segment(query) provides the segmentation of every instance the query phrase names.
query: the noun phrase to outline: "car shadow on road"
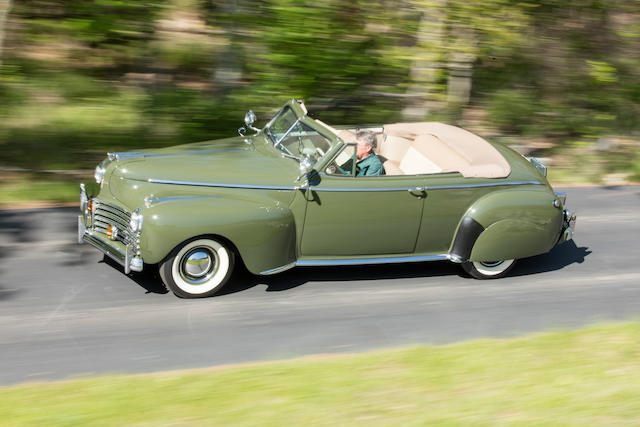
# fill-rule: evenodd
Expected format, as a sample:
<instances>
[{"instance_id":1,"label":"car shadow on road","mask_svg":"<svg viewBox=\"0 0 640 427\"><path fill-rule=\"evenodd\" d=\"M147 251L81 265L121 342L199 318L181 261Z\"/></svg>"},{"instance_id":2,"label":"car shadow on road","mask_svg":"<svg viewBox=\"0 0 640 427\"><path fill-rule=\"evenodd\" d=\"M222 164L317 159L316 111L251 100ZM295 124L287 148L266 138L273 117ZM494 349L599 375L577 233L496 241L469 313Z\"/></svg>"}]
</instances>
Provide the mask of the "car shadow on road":
<instances>
[{"instance_id":1,"label":"car shadow on road","mask_svg":"<svg viewBox=\"0 0 640 427\"><path fill-rule=\"evenodd\" d=\"M309 282L357 281L362 280L375 280L443 276L458 274L459 267L454 264L446 262L391 264L360 266L315 267L299 267L276 275L262 276L252 275L240 261L230 281L221 291L218 295L228 295L248 290L257 286L266 286L265 292L275 292L286 291L304 285ZM130 273L127 277L144 289L148 293L164 294L168 292L154 266L145 266L145 270L140 273ZM123 267L105 255L102 262L119 271L123 272Z\"/></svg>"},{"instance_id":2,"label":"car shadow on road","mask_svg":"<svg viewBox=\"0 0 640 427\"><path fill-rule=\"evenodd\" d=\"M2 259L6 257L7 249L0 247L0 301L7 301L14 298L19 295L20 291L17 289L8 288L4 286L2 278L4 277L2 267L3 267L3 263Z\"/></svg>"},{"instance_id":3,"label":"car shadow on road","mask_svg":"<svg viewBox=\"0 0 640 427\"><path fill-rule=\"evenodd\" d=\"M470 277L458 265L444 261L440 262L430 262L330 267L299 267L274 276L254 276L245 269L241 269L219 295L231 294L244 291L259 285L266 285L265 292L275 292L286 291L303 285L309 282L356 281L369 281L391 279L439 277L443 276L457 276ZM574 263L583 263L585 259L591 252L587 247L579 247L572 240L555 247L548 253L520 260L509 276L522 276L558 270Z\"/></svg>"},{"instance_id":4,"label":"car shadow on road","mask_svg":"<svg viewBox=\"0 0 640 427\"><path fill-rule=\"evenodd\" d=\"M265 286L265 292L278 292L287 291L304 285L310 282L332 282L369 281L393 279L422 278L449 276L457 276L468 277L458 265L445 261L431 262L324 267L298 267L276 275L260 276L251 274L241 262L237 265L238 269L233 275L230 281L218 295L227 295L245 291L258 286ZM579 247L572 240L556 247L548 253L520 260L509 276L522 276L558 270L574 263L582 263L591 252L587 247ZM150 266L140 273L130 273L128 277L148 293L163 294L168 292L154 266ZM123 272L123 267L105 255L103 262Z\"/></svg>"},{"instance_id":5,"label":"car shadow on road","mask_svg":"<svg viewBox=\"0 0 640 427\"><path fill-rule=\"evenodd\" d=\"M218 295L226 295L244 291L259 286L266 286L265 292L278 292L287 291L312 282L337 282L360 281L370 281L392 279L425 278L455 275L459 274L459 266L448 262L418 262L420 263L384 264L349 266L319 267L299 267L271 276L257 276L250 273L244 268L240 268L227 286Z\"/></svg>"},{"instance_id":6,"label":"car shadow on road","mask_svg":"<svg viewBox=\"0 0 640 427\"><path fill-rule=\"evenodd\" d=\"M142 272L138 273L133 272L128 274L127 277L144 289L146 293L159 294L165 294L169 292L163 283L156 268L145 268ZM114 260L105 255L102 261L105 264L123 273L124 275L124 268Z\"/></svg>"},{"instance_id":7,"label":"car shadow on road","mask_svg":"<svg viewBox=\"0 0 640 427\"><path fill-rule=\"evenodd\" d=\"M578 247L573 239L554 247L550 252L532 257L519 260L512 271L509 274L509 276L523 276L559 270L567 266L575 263L582 264L587 256L593 252L587 247Z\"/></svg>"}]
</instances>

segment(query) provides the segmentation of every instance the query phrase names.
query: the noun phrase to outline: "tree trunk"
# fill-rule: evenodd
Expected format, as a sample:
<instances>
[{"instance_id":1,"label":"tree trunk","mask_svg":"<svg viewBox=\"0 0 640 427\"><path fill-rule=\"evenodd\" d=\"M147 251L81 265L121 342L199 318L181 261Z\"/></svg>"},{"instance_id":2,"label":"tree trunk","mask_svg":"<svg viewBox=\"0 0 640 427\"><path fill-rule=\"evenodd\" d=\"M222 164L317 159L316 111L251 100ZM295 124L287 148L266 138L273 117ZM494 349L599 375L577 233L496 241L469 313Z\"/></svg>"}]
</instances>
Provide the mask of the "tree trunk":
<instances>
[{"instance_id":1,"label":"tree trunk","mask_svg":"<svg viewBox=\"0 0 640 427\"><path fill-rule=\"evenodd\" d=\"M447 85L447 103L465 107L470 101L472 82L473 64L476 58L475 52L477 48L476 36L472 27L460 25L453 25L450 36L448 39L452 41L449 47L452 52L449 56L448 66L449 74Z\"/></svg>"},{"instance_id":2,"label":"tree trunk","mask_svg":"<svg viewBox=\"0 0 640 427\"><path fill-rule=\"evenodd\" d=\"M240 45L235 23L232 19L226 21L223 25L223 30L226 34L228 38L228 44L223 54L215 58L215 66L212 77L216 93L225 93L238 84L242 77L242 71L239 51ZM226 0L218 4L223 15L232 16L238 13L239 3L237 0Z\"/></svg>"},{"instance_id":3,"label":"tree trunk","mask_svg":"<svg viewBox=\"0 0 640 427\"><path fill-rule=\"evenodd\" d=\"M449 77L447 87L447 102L450 104L455 104L463 106L469 104L472 84L473 63L476 57L472 54L458 53L454 53L448 66L449 70Z\"/></svg>"},{"instance_id":4,"label":"tree trunk","mask_svg":"<svg viewBox=\"0 0 640 427\"><path fill-rule=\"evenodd\" d=\"M0 69L2 66L2 62L4 41L6 28L6 24L8 20L8 16L11 4L11 0L0 0Z\"/></svg>"},{"instance_id":5,"label":"tree trunk","mask_svg":"<svg viewBox=\"0 0 640 427\"><path fill-rule=\"evenodd\" d=\"M402 111L403 119L408 120L422 120L428 115L430 110L437 102L433 96L433 86L437 77L437 73L439 66L439 53L442 47L442 40L444 28L446 0L433 0L428 2L428 6L422 6L422 13L417 34L417 44L414 50L415 54L410 72L411 83L407 93L407 107Z\"/></svg>"}]
</instances>

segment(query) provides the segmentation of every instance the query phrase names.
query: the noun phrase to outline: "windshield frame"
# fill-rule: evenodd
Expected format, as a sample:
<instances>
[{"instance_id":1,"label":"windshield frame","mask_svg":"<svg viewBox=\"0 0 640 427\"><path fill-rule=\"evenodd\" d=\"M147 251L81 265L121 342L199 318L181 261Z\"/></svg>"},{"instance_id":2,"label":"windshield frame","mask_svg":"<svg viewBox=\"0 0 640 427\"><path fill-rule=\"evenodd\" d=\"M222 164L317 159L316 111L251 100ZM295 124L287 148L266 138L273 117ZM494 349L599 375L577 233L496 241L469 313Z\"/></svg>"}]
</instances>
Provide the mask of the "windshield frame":
<instances>
[{"instance_id":1,"label":"windshield frame","mask_svg":"<svg viewBox=\"0 0 640 427\"><path fill-rule=\"evenodd\" d=\"M276 147L279 142L283 139L300 120L300 117L297 112L293 109L291 109L289 103L281 108L278 112L264 127L265 132L275 147ZM270 128L276 120L286 113L287 110L291 110L296 116L296 120L292 126L285 132L281 138L276 140L275 136L271 132Z\"/></svg>"},{"instance_id":2,"label":"windshield frame","mask_svg":"<svg viewBox=\"0 0 640 427\"><path fill-rule=\"evenodd\" d=\"M281 108L278 112L264 127L264 133L270 141L272 146L278 150L282 155L297 160L299 163L305 156L298 157L289 155L277 147L285 139L298 124L304 124L312 129L328 141L330 145L330 149L326 151L324 155L317 159L314 163L314 168L319 165L326 163L327 159L332 157L336 149L344 142L326 126L309 117L305 107L293 99ZM276 120L289 110L292 111L296 117L295 121L279 139L271 132L270 128Z\"/></svg>"}]
</instances>

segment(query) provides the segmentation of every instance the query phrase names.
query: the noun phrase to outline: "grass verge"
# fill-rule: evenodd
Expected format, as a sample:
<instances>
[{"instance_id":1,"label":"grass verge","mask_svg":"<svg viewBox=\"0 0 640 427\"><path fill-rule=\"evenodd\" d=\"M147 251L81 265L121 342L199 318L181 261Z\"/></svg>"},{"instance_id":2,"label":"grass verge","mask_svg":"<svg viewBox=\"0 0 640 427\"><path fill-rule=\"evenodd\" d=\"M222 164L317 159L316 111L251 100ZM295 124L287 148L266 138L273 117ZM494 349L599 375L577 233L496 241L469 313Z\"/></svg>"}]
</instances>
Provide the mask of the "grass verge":
<instances>
[{"instance_id":1,"label":"grass verge","mask_svg":"<svg viewBox=\"0 0 640 427\"><path fill-rule=\"evenodd\" d=\"M219 425L443 425L630 425L640 423L640 323L601 325L578 331L545 333L516 339L487 339L442 346L425 346L352 355L318 356L286 361L131 376L117 375L42 384L29 384L0 389L0 411L3 425Z\"/></svg>"},{"instance_id":2,"label":"grass verge","mask_svg":"<svg viewBox=\"0 0 640 427\"><path fill-rule=\"evenodd\" d=\"M0 207L8 208L28 206L34 202L38 202L42 204L65 204L79 201L79 182L88 182L91 184L92 178L86 177L65 176L60 174L42 173L0 173Z\"/></svg>"}]
</instances>

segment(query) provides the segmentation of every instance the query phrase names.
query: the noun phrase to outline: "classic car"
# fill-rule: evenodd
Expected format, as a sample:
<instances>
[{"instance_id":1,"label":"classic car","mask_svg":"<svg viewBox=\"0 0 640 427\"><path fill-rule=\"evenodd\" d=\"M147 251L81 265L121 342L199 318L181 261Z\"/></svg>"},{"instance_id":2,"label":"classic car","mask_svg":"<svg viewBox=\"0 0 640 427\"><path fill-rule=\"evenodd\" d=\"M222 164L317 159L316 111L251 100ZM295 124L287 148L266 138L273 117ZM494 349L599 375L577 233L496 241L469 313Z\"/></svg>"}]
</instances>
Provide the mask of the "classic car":
<instances>
[{"instance_id":1,"label":"classic car","mask_svg":"<svg viewBox=\"0 0 640 427\"><path fill-rule=\"evenodd\" d=\"M255 115L249 110L237 137L153 150L112 153L94 169L99 194L89 195L81 183L78 241L90 244L122 265L126 274L157 267L164 284L178 296L186 298L212 296L227 283L235 266L240 260L252 274L276 274L296 266L327 266L448 260L460 264L469 275L482 280L504 277L518 259L548 252L556 245L572 238L576 215L565 208L566 194L555 193L546 178L546 167L536 158L526 158L506 146L488 141L461 128L437 122L399 123L361 127L376 133L378 154L387 173L379 176L357 176L355 126L331 126L309 117L302 101L291 100L261 129L254 127ZM351 163L351 172L345 173L340 166Z\"/></svg>"}]
</instances>

